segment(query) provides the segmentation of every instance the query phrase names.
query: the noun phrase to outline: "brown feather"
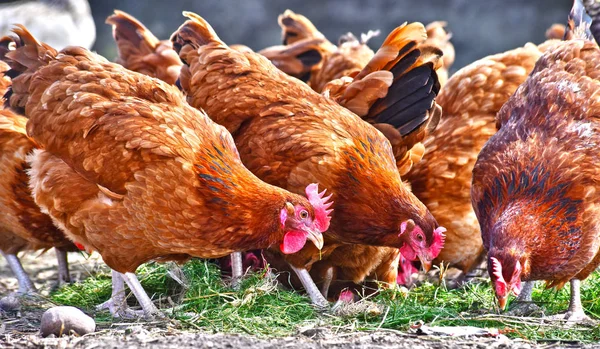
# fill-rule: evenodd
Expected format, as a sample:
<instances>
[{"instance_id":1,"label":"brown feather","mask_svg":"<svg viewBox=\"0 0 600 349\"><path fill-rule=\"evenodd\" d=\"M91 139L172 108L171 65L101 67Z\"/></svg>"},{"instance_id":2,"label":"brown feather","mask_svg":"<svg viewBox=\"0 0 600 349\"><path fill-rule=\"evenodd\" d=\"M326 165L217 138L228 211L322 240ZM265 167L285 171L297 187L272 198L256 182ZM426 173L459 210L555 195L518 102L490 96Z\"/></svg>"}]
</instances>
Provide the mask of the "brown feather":
<instances>
[{"instance_id":1,"label":"brown feather","mask_svg":"<svg viewBox=\"0 0 600 349\"><path fill-rule=\"evenodd\" d=\"M177 54L172 48L172 44L169 40L160 41L141 23L134 17L122 11L115 10L115 13L106 19L106 23L113 25L113 36L117 44L119 56L116 62L128 69L154 77L158 78L170 84L174 84L178 77L182 63Z\"/></svg>"}]
</instances>

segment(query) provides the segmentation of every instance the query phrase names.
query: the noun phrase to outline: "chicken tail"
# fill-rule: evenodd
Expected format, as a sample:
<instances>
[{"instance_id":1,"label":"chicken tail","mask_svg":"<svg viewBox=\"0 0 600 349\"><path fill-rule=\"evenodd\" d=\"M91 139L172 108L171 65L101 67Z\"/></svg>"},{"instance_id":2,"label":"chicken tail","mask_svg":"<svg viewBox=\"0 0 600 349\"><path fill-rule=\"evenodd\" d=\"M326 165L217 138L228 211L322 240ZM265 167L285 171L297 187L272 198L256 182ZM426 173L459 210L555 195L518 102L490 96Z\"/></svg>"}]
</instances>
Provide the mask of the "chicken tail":
<instances>
[{"instance_id":1,"label":"chicken tail","mask_svg":"<svg viewBox=\"0 0 600 349\"><path fill-rule=\"evenodd\" d=\"M32 80L32 74L41 67L46 65L56 57L57 51L48 45L38 42L28 30L22 25L16 25L12 32L17 36L6 37L0 40L0 59L9 65L10 69L5 74L12 79L12 85L7 91L4 97L6 106L11 108L16 112L25 116L25 107L29 94L29 86Z\"/></svg>"},{"instance_id":2,"label":"chicken tail","mask_svg":"<svg viewBox=\"0 0 600 349\"><path fill-rule=\"evenodd\" d=\"M578 38L586 40L594 40L590 27L592 24L592 18L587 14L586 9L582 0L574 0L572 8L569 15L565 32L564 40L568 40Z\"/></svg>"},{"instance_id":3,"label":"chicken tail","mask_svg":"<svg viewBox=\"0 0 600 349\"><path fill-rule=\"evenodd\" d=\"M144 25L131 15L119 10L115 10L113 15L107 17L105 23L112 25L113 29L113 37L117 43L119 51L119 59L120 59L126 62L128 57L123 57L123 53L125 55L137 52L144 52L145 53L152 52L159 43L159 41Z\"/></svg>"},{"instance_id":4,"label":"chicken tail","mask_svg":"<svg viewBox=\"0 0 600 349\"><path fill-rule=\"evenodd\" d=\"M208 22L198 15L184 10L183 15L189 19L181 25L175 33L170 37L174 48L178 53L186 44L192 46L192 48L196 49L201 46L207 45L213 43L225 46L227 45L221 40Z\"/></svg>"},{"instance_id":5,"label":"chicken tail","mask_svg":"<svg viewBox=\"0 0 600 349\"><path fill-rule=\"evenodd\" d=\"M326 39L318 38L311 38L296 42L287 46L280 45L267 48L258 52L268 59L278 68L287 74L295 77L305 82L309 80L313 69L318 69L323 61L323 57L329 54L332 50Z\"/></svg>"},{"instance_id":6,"label":"chicken tail","mask_svg":"<svg viewBox=\"0 0 600 349\"><path fill-rule=\"evenodd\" d=\"M117 44L118 54L117 62L126 68L147 75L158 78L170 84L174 84L179 75L182 64L176 52L172 49L172 45L170 41L159 41L145 26L132 16L119 10L115 10L114 14L105 19L107 24L111 24L113 28L113 37Z\"/></svg>"},{"instance_id":7,"label":"chicken tail","mask_svg":"<svg viewBox=\"0 0 600 349\"><path fill-rule=\"evenodd\" d=\"M288 9L278 17L278 22L282 30L282 39L283 45L290 45L301 40L309 38L320 38L326 40L324 35L317 30L310 20L304 16L296 13Z\"/></svg>"},{"instance_id":8,"label":"chicken tail","mask_svg":"<svg viewBox=\"0 0 600 349\"><path fill-rule=\"evenodd\" d=\"M399 168L404 173L416 158L409 151L435 129L441 117L441 107L434 102L440 88L437 71L442 65L442 52L438 47L424 43L427 38L425 27L420 23L405 23L394 30L386 39L379 50L363 70L347 83L336 79L324 88L325 93L331 90L334 99L371 123L383 133L391 141Z\"/></svg>"}]
</instances>

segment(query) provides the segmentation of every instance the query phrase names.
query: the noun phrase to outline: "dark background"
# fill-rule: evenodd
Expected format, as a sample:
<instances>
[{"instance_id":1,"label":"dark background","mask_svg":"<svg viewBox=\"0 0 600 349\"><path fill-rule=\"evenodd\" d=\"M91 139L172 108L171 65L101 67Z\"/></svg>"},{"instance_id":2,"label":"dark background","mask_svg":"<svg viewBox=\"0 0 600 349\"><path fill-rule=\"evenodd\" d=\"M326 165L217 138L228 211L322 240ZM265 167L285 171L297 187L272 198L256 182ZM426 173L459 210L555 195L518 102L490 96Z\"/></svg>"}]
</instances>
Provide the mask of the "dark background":
<instances>
[{"instance_id":1,"label":"dark background","mask_svg":"<svg viewBox=\"0 0 600 349\"><path fill-rule=\"evenodd\" d=\"M139 19L161 39L166 39L185 19L180 13L184 10L195 12L207 19L226 43L241 43L257 49L280 43L280 30L276 20L278 15L288 8L307 17L335 44L340 35L350 31L357 34L373 29L380 29L382 34L370 41L371 48L377 48L391 30L405 21L419 21L425 24L437 20L448 21L448 28L453 34L453 40L456 50L456 60L453 71L484 56L521 46L527 42L543 42L546 29L553 23L565 23L572 0L372 0L368 1L350 0L271 0L89 0L97 27L97 40L94 48L109 59L114 59L116 52L109 25L104 24L105 18L115 9L126 11Z\"/></svg>"}]
</instances>

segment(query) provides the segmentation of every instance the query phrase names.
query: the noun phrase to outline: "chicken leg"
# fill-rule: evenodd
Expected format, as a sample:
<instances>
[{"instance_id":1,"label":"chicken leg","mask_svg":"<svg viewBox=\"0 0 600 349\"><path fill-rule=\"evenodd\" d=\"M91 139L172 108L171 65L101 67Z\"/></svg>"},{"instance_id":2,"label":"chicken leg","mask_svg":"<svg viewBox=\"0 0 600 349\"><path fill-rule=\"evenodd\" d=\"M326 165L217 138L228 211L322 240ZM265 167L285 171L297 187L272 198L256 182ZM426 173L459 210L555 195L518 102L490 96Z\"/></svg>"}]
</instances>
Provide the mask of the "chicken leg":
<instances>
[{"instance_id":1,"label":"chicken leg","mask_svg":"<svg viewBox=\"0 0 600 349\"><path fill-rule=\"evenodd\" d=\"M570 290L571 290L569 307L567 312L563 318L569 322L586 323L596 323L586 315L583 309L581 301L581 296L580 287L581 281L577 279L570 279Z\"/></svg>"},{"instance_id":2,"label":"chicken leg","mask_svg":"<svg viewBox=\"0 0 600 349\"><path fill-rule=\"evenodd\" d=\"M148 320L157 316L162 318L162 314L154 304L148 296L146 292L141 285L139 281L134 273L126 272L128 273L120 274L122 278L127 284L130 289L135 296L143 310L143 314Z\"/></svg>"},{"instance_id":3,"label":"chicken leg","mask_svg":"<svg viewBox=\"0 0 600 349\"><path fill-rule=\"evenodd\" d=\"M297 268L292 265L289 265L299 278L302 284L310 298L313 304L320 308L327 308L329 304L320 291L312 279L309 273L306 269L302 268Z\"/></svg>"},{"instance_id":4,"label":"chicken leg","mask_svg":"<svg viewBox=\"0 0 600 349\"><path fill-rule=\"evenodd\" d=\"M323 283L321 287L321 293L323 297L327 298L330 286L332 282L333 278L333 266L330 266L326 271Z\"/></svg>"},{"instance_id":5,"label":"chicken leg","mask_svg":"<svg viewBox=\"0 0 600 349\"><path fill-rule=\"evenodd\" d=\"M97 306L96 310L101 310L108 309L113 316L117 318L132 319L139 318L143 316L147 318L151 318L158 314L159 312L147 295L143 289L134 273L128 273L122 274L112 269L112 294L109 300ZM140 304L143 310L141 311L133 311L126 303L125 284L126 282Z\"/></svg>"},{"instance_id":6,"label":"chicken leg","mask_svg":"<svg viewBox=\"0 0 600 349\"><path fill-rule=\"evenodd\" d=\"M67 284L71 282L70 276L67 256L67 252L58 248L55 248L56 255L58 264L58 287L62 286L63 284Z\"/></svg>"},{"instance_id":7,"label":"chicken leg","mask_svg":"<svg viewBox=\"0 0 600 349\"><path fill-rule=\"evenodd\" d=\"M37 291L33 283L23 268L19 259L15 254L7 254L0 250L0 254L5 258L10 268L15 275L18 281L19 287L17 292L20 294L35 293Z\"/></svg>"},{"instance_id":8,"label":"chicken leg","mask_svg":"<svg viewBox=\"0 0 600 349\"><path fill-rule=\"evenodd\" d=\"M112 316L116 318L133 319L141 317L142 312L137 312L129 308L126 302L125 285L124 280L119 272L112 270L112 294L110 299L96 307L97 310L109 310Z\"/></svg>"},{"instance_id":9,"label":"chicken leg","mask_svg":"<svg viewBox=\"0 0 600 349\"><path fill-rule=\"evenodd\" d=\"M235 252L231 254L232 279L232 288L238 291L241 285L241 280L243 275L243 271L242 252Z\"/></svg>"},{"instance_id":10,"label":"chicken leg","mask_svg":"<svg viewBox=\"0 0 600 349\"><path fill-rule=\"evenodd\" d=\"M520 293L516 300L513 303L510 310L506 314L517 316L523 316L532 314L532 313L541 311L540 307L533 303L532 299L532 295L533 289L535 285L535 281L523 281L522 288Z\"/></svg>"}]
</instances>

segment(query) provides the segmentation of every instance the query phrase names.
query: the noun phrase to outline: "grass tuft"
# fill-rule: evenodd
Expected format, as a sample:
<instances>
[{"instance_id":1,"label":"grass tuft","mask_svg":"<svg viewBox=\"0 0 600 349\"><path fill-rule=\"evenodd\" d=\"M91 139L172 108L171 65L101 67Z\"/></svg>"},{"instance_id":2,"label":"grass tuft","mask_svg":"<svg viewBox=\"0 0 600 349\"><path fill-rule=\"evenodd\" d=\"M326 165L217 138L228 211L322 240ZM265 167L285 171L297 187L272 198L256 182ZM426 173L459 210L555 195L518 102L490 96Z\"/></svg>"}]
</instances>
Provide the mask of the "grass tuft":
<instances>
[{"instance_id":1,"label":"grass tuft","mask_svg":"<svg viewBox=\"0 0 600 349\"><path fill-rule=\"evenodd\" d=\"M408 296L394 290L387 290L368 300L385 306L385 311L362 313L355 315L340 317L327 313L321 314L313 308L308 298L298 293L283 289L263 273L250 274L245 278L239 291L234 291L223 282L218 267L207 261L193 260L182 267L182 275L176 276L188 286L183 288L169 276L169 265L151 263L139 268L137 274L149 295L155 299L160 299L160 307L169 307L164 300L173 298L178 305L173 316L189 327L217 332L236 333L245 333L267 337L292 335L300 328L319 326L337 326L355 330L370 330L380 328L407 330L411 324L422 320L430 326L474 326L484 328L497 328L509 337L541 341L558 340L591 342L600 340L600 326L566 328L560 323L544 323L538 318L517 318L499 314L489 282L471 283L460 289L449 290L444 287L427 283L411 290ZM88 278L81 283L65 286L51 294L53 301L60 304L71 305L90 310L110 297L111 289L110 274L102 273ZM560 291L545 290L541 284L534 290L533 299L547 315L566 311L569 300L568 287ZM588 314L600 319L600 275L595 273L582 283L583 306ZM96 320L109 318L106 313L99 313Z\"/></svg>"}]
</instances>

